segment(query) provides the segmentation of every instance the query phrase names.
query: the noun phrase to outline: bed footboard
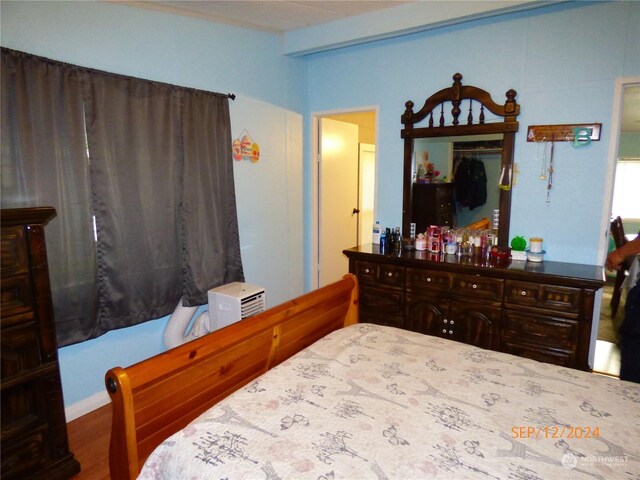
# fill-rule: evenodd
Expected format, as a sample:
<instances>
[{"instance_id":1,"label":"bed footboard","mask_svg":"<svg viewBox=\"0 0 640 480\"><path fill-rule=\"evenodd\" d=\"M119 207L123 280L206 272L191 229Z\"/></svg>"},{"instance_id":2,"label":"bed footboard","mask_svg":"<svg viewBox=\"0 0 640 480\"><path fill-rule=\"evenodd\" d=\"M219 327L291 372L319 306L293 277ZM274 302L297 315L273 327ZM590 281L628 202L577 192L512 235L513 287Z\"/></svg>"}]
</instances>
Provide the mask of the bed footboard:
<instances>
[{"instance_id":1,"label":"bed footboard","mask_svg":"<svg viewBox=\"0 0 640 480\"><path fill-rule=\"evenodd\" d=\"M136 478L144 462L157 445L225 397L291 356L331 332L358 322L358 284L355 276L348 274L337 282L299 297L252 317L126 368L116 367L107 372L105 381L113 406L112 432L110 446L110 473L113 480Z\"/></svg>"}]
</instances>

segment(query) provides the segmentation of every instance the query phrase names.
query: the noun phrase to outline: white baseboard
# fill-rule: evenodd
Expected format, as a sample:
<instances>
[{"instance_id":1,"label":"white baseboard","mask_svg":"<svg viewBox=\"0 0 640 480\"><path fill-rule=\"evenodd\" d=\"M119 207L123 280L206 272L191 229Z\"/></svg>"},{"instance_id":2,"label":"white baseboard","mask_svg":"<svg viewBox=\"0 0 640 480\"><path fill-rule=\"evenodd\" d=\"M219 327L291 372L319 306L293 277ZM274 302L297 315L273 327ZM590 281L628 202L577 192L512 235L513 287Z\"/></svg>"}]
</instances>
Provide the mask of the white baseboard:
<instances>
[{"instance_id":1,"label":"white baseboard","mask_svg":"<svg viewBox=\"0 0 640 480\"><path fill-rule=\"evenodd\" d=\"M70 422L107 404L111 402L109 395L105 390L101 392L98 392L93 395L65 408L66 421Z\"/></svg>"}]
</instances>

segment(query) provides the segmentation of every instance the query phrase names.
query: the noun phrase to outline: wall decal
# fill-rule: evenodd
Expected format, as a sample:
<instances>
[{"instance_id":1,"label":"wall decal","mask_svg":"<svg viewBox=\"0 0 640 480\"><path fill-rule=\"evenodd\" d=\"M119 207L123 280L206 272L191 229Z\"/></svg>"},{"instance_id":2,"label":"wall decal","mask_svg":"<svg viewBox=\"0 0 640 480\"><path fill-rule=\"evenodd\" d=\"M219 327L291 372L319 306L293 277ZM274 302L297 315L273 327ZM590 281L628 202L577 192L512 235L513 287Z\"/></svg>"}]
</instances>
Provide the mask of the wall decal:
<instances>
[{"instance_id":1,"label":"wall decal","mask_svg":"<svg viewBox=\"0 0 640 480\"><path fill-rule=\"evenodd\" d=\"M234 140L232 145L233 157L235 161L246 160L250 161L255 164L259 159L260 155L260 149L258 144L254 142L249 133L245 128L238 137Z\"/></svg>"}]
</instances>

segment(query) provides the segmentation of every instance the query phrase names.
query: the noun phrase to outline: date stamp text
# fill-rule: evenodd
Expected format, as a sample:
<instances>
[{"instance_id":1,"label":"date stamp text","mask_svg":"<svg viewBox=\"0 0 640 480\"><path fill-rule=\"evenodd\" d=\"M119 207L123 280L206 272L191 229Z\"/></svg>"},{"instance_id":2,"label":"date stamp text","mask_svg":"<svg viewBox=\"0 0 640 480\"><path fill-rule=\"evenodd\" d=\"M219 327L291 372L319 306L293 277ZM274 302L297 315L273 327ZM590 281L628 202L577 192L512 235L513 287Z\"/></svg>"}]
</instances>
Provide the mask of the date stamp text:
<instances>
[{"instance_id":1,"label":"date stamp text","mask_svg":"<svg viewBox=\"0 0 640 480\"><path fill-rule=\"evenodd\" d=\"M543 426L539 427L533 426L515 426L511 428L512 438L519 439L579 439L600 438L600 428L596 426Z\"/></svg>"}]
</instances>

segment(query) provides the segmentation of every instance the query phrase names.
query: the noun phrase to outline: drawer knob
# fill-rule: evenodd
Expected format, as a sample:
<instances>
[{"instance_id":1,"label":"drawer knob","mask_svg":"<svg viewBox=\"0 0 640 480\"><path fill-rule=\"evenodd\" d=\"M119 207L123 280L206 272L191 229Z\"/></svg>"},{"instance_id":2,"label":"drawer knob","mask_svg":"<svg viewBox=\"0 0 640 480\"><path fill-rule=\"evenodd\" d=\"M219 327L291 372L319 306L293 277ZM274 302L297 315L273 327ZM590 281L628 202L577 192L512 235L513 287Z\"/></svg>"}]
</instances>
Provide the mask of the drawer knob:
<instances>
[{"instance_id":1,"label":"drawer knob","mask_svg":"<svg viewBox=\"0 0 640 480\"><path fill-rule=\"evenodd\" d=\"M432 281L430 277L427 277L426 281L428 282L426 283L430 283Z\"/></svg>"},{"instance_id":2,"label":"drawer knob","mask_svg":"<svg viewBox=\"0 0 640 480\"><path fill-rule=\"evenodd\" d=\"M451 320L450 323L452 326L454 324L454 320Z\"/></svg>"},{"instance_id":3,"label":"drawer knob","mask_svg":"<svg viewBox=\"0 0 640 480\"><path fill-rule=\"evenodd\" d=\"M477 289L477 284L472 284L472 288L475 289Z\"/></svg>"},{"instance_id":4,"label":"drawer knob","mask_svg":"<svg viewBox=\"0 0 640 480\"><path fill-rule=\"evenodd\" d=\"M444 329L441 331L446 334L448 332L446 331L448 330Z\"/></svg>"},{"instance_id":5,"label":"drawer knob","mask_svg":"<svg viewBox=\"0 0 640 480\"><path fill-rule=\"evenodd\" d=\"M453 331L451 330L449 330L449 334L452 335L453 333Z\"/></svg>"},{"instance_id":6,"label":"drawer knob","mask_svg":"<svg viewBox=\"0 0 640 480\"><path fill-rule=\"evenodd\" d=\"M387 275L388 277L392 277L393 276L392 272L388 272Z\"/></svg>"},{"instance_id":7,"label":"drawer knob","mask_svg":"<svg viewBox=\"0 0 640 480\"><path fill-rule=\"evenodd\" d=\"M370 269L369 268L365 268L365 273L370 273Z\"/></svg>"},{"instance_id":8,"label":"drawer knob","mask_svg":"<svg viewBox=\"0 0 640 480\"><path fill-rule=\"evenodd\" d=\"M525 290L522 290L521 292L521 296L526 296L527 294Z\"/></svg>"},{"instance_id":9,"label":"drawer knob","mask_svg":"<svg viewBox=\"0 0 640 480\"><path fill-rule=\"evenodd\" d=\"M448 323L448 320L446 319L444 319L444 323Z\"/></svg>"}]
</instances>

